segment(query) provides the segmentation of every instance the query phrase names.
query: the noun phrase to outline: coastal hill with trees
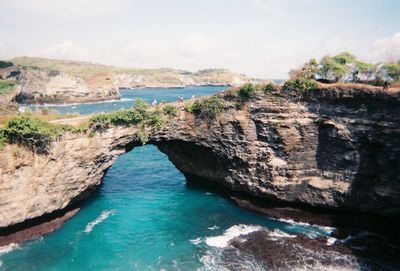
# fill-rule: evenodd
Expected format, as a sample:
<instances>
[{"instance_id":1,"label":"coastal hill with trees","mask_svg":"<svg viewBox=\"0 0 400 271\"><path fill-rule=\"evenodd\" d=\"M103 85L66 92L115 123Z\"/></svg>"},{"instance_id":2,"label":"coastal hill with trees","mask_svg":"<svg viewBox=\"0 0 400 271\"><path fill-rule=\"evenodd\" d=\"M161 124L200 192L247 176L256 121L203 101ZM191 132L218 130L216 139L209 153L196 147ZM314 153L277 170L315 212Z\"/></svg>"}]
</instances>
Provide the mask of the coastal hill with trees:
<instances>
[{"instance_id":1,"label":"coastal hill with trees","mask_svg":"<svg viewBox=\"0 0 400 271\"><path fill-rule=\"evenodd\" d=\"M352 54L348 52L344 52L334 56L327 55L318 61L314 58L310 60L299 69L290 70L289 74L291 79L310 79L325 83L335 83L339 82L348 83L361 83L384 87L385 83L394 86L400 86L400 61L387 63L370 63L362 61Z\"/></svg>"}]
</instances>

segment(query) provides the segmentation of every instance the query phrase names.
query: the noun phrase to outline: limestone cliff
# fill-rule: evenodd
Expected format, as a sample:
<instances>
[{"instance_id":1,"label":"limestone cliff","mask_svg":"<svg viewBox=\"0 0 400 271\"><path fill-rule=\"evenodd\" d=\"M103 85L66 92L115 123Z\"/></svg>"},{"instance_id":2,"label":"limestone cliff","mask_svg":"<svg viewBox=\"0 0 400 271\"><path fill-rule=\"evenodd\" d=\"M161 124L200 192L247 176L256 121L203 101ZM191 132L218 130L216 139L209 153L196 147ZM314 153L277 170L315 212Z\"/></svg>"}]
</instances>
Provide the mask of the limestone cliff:
<instances>
[{"instance_id":1,"label":"limestone cliff","mask_svg":"<svg viewBox=\"0 0 400 271\"><path fill-rule=\"evenodd\" d=\"M84 80L78 77L69 75L55 70L51 70L43 68L25 68L21 69L18 69L18 74L16 77L17 86L15 100L20 103L74 103L89 102L114 99L119 99L119 93L117 88L111 84L106 82L102 85L95 86L91 86Z\"/></svg>"},{"instance_id":2,"label":"limestone cliff","mask_svg":"<svg viewBox=\"0 0 400 271\"><path fill-rule=\"evenodd\" d=\"M255 197L322 207L363 211L400 218L400 114L400 94L333 86L316 90L301 96L294 96L279 92L260 94L254 99L247 101L238 109L237 100L226 97L226 112L219 115L216 120L204 119L182 111L178 117L166 123L161 131L150 131L149 143L157 146L188 179L205 181L223 187L228 191L237 191ZM140 145L136 127L111 127L93 137L88 134L76 134L68 133L52 144L49 155L37 155L17 145L7 145L0 153L0 227L6 227L62 209L85 197L100 184L105 173L119 155Z\"/></svg>"}]
</instances>

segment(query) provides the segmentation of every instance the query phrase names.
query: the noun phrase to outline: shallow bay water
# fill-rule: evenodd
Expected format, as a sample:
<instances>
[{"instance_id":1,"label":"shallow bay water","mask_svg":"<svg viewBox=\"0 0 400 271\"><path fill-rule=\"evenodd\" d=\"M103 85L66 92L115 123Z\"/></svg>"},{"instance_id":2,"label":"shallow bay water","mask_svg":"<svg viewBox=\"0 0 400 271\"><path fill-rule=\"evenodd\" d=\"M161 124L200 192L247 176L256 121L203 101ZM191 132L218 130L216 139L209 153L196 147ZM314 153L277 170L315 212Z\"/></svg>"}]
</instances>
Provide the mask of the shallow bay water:
<instances>
[{"instance_id":1,"label":"shallow bay water","mask_svg":"<svg viewBox=\"0 0 400 271\"><path fill-rule=\"evenodd\" d=\"M276 238L302 233L312 237L321 235L328 236L332 229L276 220L240 208L231 201L206 187L186 183L185 178L155 146L149 145L135 148L130 152L120 156L113 166L109 169L99 190L84 203L80 211L55 232L19 245L14 244L0 249L0 270L183 270L232 270L232 266L241 270L260 270L262 267L248 255L235 255L227 258L226 253L238 253L231 250L226 250L229 240L244 233L248 233L261 228L275 234ZM155 90L125 90L122 99L129 99L129 106L122 101L118 102L118 106L130 107L134 98L140 97L150 101L154 99L171 101L185 91L185 96L211 94L222 89L220 86L200 88ZM92 104L60 107L67 113L76 110L82 114L98 111L109 111L110 102Z\"/></svg>"}]
</instances>

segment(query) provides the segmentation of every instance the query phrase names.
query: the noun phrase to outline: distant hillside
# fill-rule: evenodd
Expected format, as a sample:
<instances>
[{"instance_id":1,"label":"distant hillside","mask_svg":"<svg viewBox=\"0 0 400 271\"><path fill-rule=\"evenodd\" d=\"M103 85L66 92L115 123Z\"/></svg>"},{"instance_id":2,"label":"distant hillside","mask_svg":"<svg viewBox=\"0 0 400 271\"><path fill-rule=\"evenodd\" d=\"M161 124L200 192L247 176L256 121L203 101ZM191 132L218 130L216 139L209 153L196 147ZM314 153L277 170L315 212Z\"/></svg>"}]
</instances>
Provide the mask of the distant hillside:
<instances>
[{"instance_id":1,"label":"distant hillside","mask_svg":"<svg viewBox=\"0 0 400 271\"><path fill-rule=\"evenodd\" d=\"M62 60L32 57L18 57L10 60L13 64L23 67L37 67L52 70L56 70L69 75L79 77L85 80L88 84L104 83L100 81L112 81L117 84L117 87L179 87L191 85L235 85L247 82L257 82L262 80L250 78L242 74L237 74L225 69L206 69L193 72L168 68L148 69L128 68L124 68L91 63L82 61Z\"/></svg>"},{"instance_id":2,"label":"distant hillside","mask_svg":"<svg viewBox=\"0 0 400 271\"><path fill-rule=\"evenodd\" d=\"M8 67L0 68L0 75L11 70L16 80L16 100L22 103L45 102L49 103L54 102L80 102L93 101L119 98L117 88L165 88L210 85L239 85L247 82L258 83L264 80L250 78L242 74L233 73L225 69L208 69L192 72L168 68L148 69L122 68L80 61L61 60L31 57L20 57L11 59L7 62L2 62Z\"/></svg>"}]
</instances>

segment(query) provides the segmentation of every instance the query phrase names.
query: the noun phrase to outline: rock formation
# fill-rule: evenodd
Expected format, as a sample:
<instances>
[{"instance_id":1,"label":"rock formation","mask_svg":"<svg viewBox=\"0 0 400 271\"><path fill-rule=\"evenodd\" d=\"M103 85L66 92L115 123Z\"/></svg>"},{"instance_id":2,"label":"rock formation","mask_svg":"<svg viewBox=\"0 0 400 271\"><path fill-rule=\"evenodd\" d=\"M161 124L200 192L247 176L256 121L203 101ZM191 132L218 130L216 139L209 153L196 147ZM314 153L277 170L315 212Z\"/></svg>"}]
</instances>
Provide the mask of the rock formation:
<instances>
[{"instance_id":1,"label":"rock formation","mask_svg":"<svg viewBox=\"0 0 400 271\"><path fill-rule=\"evenodd\" d=\"M168 69L163 69L158 72L156 70L145 73L126 72L126 73L115 74L114 79L114 84L120 88L170 88L194 86L205 86L236 85L247 83L247 82L258 83L264 81L246 77L245 75L237 74L224 69L208 69L192 73L183 71Z\"/></svg>"},{"instance_id":2,"label":"rock formation","mask_svg":"<svg viewBox=\"0 0 400 271\"><path fill-rule=\"evenodd\" d=\"M227 111L219 115L216 120L204 119L182 111L178 117L167 122L160 131L149 131L149 143L157 146L187 178L201 180L224 188L228 191L235 191L254 197L271 199L284 202L345 210L364 211L396 218L400 217L400 109L400 93L387 93L353 87L332 87L315 90L301 96L293 96L279 92L262 94L244 103L240 110L235 101L225 100ZM138 129L134 127L112 127L96 135L67 133L51 145L50 154L38 155L17 145L6 145L0 154L0 227L6 228L65 208L86 197L101 184L103 176L119 155L141 144L138 138Z\"/></svg>"},{"instance_id":3,"label":"rock formation","mask_svg":"<svg viewBox=\"0 0 400 271\"><path fill-rule=\"evenodd\" d=\"M41 68L25 68L19 70L17 77L17 87L15 99L17 103L76 103L100 101L120 98L118 90L116 87L109 83L105 83L99 86L90 86L82 79L78 77L69 75L58 71Z\"/></svg>"}]
</instances>

